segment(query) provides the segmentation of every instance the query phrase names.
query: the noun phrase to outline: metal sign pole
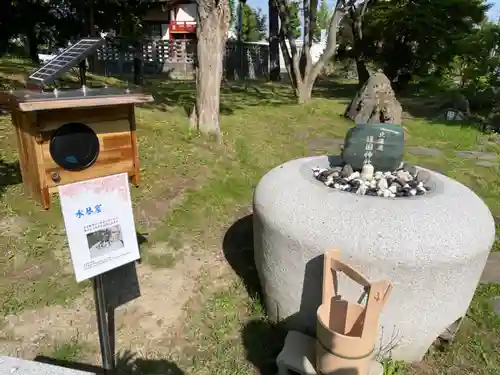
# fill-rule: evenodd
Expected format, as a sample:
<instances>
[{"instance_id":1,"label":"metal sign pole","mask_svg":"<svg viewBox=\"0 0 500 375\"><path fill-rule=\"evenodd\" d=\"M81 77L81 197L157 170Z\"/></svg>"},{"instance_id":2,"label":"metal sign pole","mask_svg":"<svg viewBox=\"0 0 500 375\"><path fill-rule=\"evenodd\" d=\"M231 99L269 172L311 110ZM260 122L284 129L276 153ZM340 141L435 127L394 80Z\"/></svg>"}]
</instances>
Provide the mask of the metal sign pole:
<instances>
[{"instance_id":1,"label":"metal sign pole","mask_svg":"<svg viewBox=\"0 0 500 375\"><path fill-rule=\"evenodd\" d=\"M106 305L103 282L102 275L98 275L92 278L97 319L100 345L103 367L106 372L114 370L115 365L114 362L114 354L111 350L111 344L108 327L108 323L106 315Z\"/></svg>"}]
</instances>

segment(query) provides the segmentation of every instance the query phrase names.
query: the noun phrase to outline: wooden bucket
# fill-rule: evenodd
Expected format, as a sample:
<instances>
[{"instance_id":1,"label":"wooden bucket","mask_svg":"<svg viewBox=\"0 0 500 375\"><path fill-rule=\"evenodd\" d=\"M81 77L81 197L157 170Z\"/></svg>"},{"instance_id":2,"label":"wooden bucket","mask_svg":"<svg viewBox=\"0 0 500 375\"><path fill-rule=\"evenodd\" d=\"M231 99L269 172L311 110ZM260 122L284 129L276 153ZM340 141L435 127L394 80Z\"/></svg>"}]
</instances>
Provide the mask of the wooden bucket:
<instances>
[{"instance_id":1,"label":"wooden bucket","mask_svg":"<svg viewBox=\"0 0 500 375\"><path fill-rule=\"evenodd\" d=\"M374 355L374 348L378 330L378 324L381 311L392 288L392 284L384 280L372 284L362 275L351 267L340 261L340 253L337 249L325 253L324 259L322 303L317 312L316 366L318 374L326 375L355 373L359 375L368 375ZM342 272L351 279L363 287L367 296L367 304L363 305L344 300L338 292L338 285L337 272Z\"/></svg>"}]
</instances>

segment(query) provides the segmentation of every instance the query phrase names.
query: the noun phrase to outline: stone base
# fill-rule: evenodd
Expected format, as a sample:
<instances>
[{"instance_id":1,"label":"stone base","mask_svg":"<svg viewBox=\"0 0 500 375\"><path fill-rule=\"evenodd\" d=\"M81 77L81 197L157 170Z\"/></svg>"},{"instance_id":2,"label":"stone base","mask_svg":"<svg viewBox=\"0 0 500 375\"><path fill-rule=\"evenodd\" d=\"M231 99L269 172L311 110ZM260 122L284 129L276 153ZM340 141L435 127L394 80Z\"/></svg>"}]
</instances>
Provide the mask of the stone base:
<instances>
[{"instance_id":1,"label":"stone base","mask_svg":"<svg viewBox=\"0 0 500 375\"><path fill-rule=\"evenodd\" d=\"M95 374L47 364L33 361L24 360L19 358L9 357L0 357L0 374L30 375L95 375Z\"/></svg>"},{"instance_id":2,"label":"stone base","mask_svg":"<svg viewBox=\"0 0 500 375\"><path fill-rule=\"evenodd\" d=\"M315 339L311 337L295 331L289 331L286 337L283 349L277 357L276 362L278 369L278 375L293 375L297 374L304 375L318 375L313 364L315 363ZM383 375L383 366L377 362L373 362L369 375ZM352 375L352 370L341 370L336 372L335 375ZM334 375L334 374L326 374L329 375Z\"/></svg>"},{"instance_id":3,"label":"stone base","mask_svg":"<svg viewBox=\"0 0 500 375\"><path fill-rule=\"evenodd\" d=\"M467 187L441 174L416 167L431 174L431 191L428 195L397 199L363 196L327 188L313 177L312 168L328 168L332 165L340 165L337 157L319 156L289 161L269 171L260 181L255 189L253 209L254 256L267 312L271 321L282 322L288 329L313 336L316 330L316 312L321 303L323 264L323 254L330 249L340 249L341 259L371 280L389 280L394 287L380 317L379 334L375 342L377 351L385 358L410 362L420 362L434 341L458 319L465 316L479 281L495 238L495 224L488 208L480 198ZM343 298L349 301L358 301L363 291L359 286L341 274L338 279L338 288Z\"/></svg>"}]
</instances>

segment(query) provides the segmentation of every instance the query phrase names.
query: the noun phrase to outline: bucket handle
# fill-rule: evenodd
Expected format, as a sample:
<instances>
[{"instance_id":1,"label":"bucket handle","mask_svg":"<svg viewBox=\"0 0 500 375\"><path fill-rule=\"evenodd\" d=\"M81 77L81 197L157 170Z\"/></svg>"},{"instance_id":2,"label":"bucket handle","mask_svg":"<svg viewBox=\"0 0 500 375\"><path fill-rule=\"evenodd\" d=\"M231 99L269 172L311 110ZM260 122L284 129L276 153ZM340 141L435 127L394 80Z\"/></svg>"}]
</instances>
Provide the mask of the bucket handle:
<instances>
[{"instance_id":1,"label":"bucket handle","mask_svg":"<svg viewBox=\"0 0 500 375\"><path fill-rule=\"evenodd\" d=\"M340 252L337 248L329 251L324 254L323 284L322 295L322 304L329 304L332 298L338 296L338 283L337 274L333 278L332 270L342 272L352 280L362 286L367 294L367 301L365 309L364 328L373 327L374 328L378 326L377 322L381 312L382 308L386 301L392 289L392 283L383 280L373 283L369 282L363 275L348 265L340 261ZM369 330L363 329L363 336L367 335Z\"/></svg>"},{"instance_id":2,"label":"bucket handle","mask_svg":"<svg viewBox=\"0 0 500 375\"><path fill-rule=\"evenodd\" d=\"M334 297L338 295L338 282L337 277L333 278L332 271L342 272L352 280L358 284L365 288L365 292L372 284L360 273L341 261L340 260L340 250L334 249L324 253L323 284L322 303L327 303Z\"/></svg>"}]
</instances>

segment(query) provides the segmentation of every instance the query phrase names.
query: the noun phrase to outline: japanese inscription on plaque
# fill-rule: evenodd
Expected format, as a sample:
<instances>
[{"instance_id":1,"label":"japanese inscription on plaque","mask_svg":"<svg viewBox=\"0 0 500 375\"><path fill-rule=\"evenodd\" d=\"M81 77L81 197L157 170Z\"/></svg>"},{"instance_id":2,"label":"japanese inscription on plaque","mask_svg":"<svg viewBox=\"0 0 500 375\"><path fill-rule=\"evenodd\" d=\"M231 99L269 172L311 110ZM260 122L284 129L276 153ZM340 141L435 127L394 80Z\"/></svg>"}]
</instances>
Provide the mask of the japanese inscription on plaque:
<instances>
[{"instance_id":1,"label":"japanese inscription on plaque","mask_svg":"<svg viewBox=\"0 0 500 375\"><path fill-rule=\"evenodd\" d=\"M372 164L376 170L387 171L391 171L397 168L402 160L404 152L404 134L403 130L400 126L389 124L380 124L376 125L366 124L359 124L349 130L346 136L344 149L342 153L342 158L345 163L350 164L356 170L361 170L362 166L366 164Z\"/></svg>"}]
</instances>

